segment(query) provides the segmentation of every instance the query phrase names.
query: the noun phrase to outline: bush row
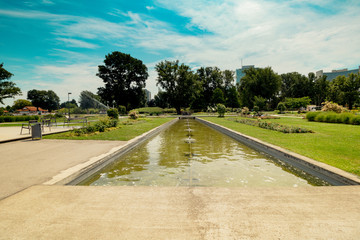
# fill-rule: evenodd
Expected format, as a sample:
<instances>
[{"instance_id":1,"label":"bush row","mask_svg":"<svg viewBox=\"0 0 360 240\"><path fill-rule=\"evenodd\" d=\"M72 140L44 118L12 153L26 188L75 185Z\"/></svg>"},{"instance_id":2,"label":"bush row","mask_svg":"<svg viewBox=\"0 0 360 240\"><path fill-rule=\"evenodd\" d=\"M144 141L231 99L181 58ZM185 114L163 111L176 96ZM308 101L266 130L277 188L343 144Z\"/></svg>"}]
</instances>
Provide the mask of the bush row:
<instances>
[{"instance_id":1,"label":"bush row","mask_svg":"<svg viewBox=\"0 0 360 240\"><path fill-rule=\"evenodd\" d=\"M0 123L7 122L20 122L32 120L39 120L39 116L35 115L31 116L0 116Z\"/></svg>"},{"instance_id":2,"label":"bush row","mask_svg":"<svg viewBox=\"0 0 360 240\"><path fill-rule=\"evenodd\" d=\"M235 119L234 121L240 123L258 127L275 131L283 132L284 133L313 133L313 131L308 129L294 126L288 126L275 123L272 123L254 120L244 119Z\"/></svg>"},{"instance_id":3,"label":"bush row","mask_svg":"<svg viewBox=\"0 0 360 240\"><path fill-rule=\"evenodd\" d=\"M348 112L340 113L330 112L332 111L328 112L311 112L307 113L306 118L310 121L322 122L335 123L351 124L356 125L360 125L360 115L356 115L352 113L346 113Z\"/></svg>"},{"instance_id":4,"label":"bush row","mask_svg":"<svg viewBox=\"0 0 360 240\"><path fill-rule=\"evenodd\" d=\"M108 128L116 127L118 123L118 120L107 117L105 117L96 122L91 124L86 127L81 128L77 129L74 129L73 132L76 136L79 136L83 134L88 134L96 132L103 132Z\"/></svg>"}]
</instances>

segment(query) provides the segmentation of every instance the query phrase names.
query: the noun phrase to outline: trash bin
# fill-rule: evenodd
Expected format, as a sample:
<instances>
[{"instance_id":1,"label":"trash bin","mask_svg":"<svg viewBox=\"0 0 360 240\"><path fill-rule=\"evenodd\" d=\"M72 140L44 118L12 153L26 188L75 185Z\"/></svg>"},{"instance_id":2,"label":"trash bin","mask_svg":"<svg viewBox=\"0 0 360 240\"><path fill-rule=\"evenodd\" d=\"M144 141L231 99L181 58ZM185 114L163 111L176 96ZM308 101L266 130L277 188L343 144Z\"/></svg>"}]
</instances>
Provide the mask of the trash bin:
<instances>
[{"instance_id":1,"label":"trash bin","mask_svg":"<svg viewBox=\"0 0 360 240\"><path fill-rule=\"evenodd\" d=\"M39 123L37 123L31 126L31 128L32 140L37 139L42 139L42 137L41 124Z\"/></svg>"}]
</instances>

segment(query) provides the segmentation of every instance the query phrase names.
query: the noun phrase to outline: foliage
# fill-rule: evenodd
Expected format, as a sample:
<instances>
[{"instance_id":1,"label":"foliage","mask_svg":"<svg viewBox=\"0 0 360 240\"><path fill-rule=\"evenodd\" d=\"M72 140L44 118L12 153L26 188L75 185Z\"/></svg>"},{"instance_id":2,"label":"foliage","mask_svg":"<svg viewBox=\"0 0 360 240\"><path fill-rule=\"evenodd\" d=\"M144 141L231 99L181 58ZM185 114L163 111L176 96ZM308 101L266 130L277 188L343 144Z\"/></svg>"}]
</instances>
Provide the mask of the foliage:
<instances>
[{"instance_id":1,"label":"foliage","mask_svg":"<svg viewBox=\"0 0 360 240\"><path fill-rule=\"evenodd\" d=\"M313 94L311 94L313 90L312 83L310 79L312 79L313 78L309 76L309 78L296 72L293 72L289 73L281 74L282 81L281 90L281 97L282 99L287 98L300 98L304 96L308 96Z\"/></svg>"},{"instance_id":2,"label":"foliage","mask_svg":"<svg viewBox=\"0 0 360 240\"><path fill-rule=\"evenodd\" d=\"M169 108L169 101L167 93L162 91L159 91L157 95L154 96L154 100L155 104L156 107L165 108Z\"/></svg>"},{"instance_id":3,"label":"foliage","mask_svg":"<svg viewBox=\"0 0 360 240\"><path fill-rule=\"evenodd\" d=\"M68 102L69 101L64 102L60 104L60 108L74 108L78 107L78 105L75 99L72 99L72 100Z\"/></svg>"},{"instance_id":4,"label":"foliage","mask_svg":"<svg viewBox=\"0 0 360 240\"><path fill-rule=\"evenodd\" d=\"M250 112L249 108L245 107L244 106L241 110L241 115L246 116L250 114Z\"/></svg>"},{"instance_id":5,"label":"foliage","mask_svg":"<svg viewBox=\"0 0 360 240\"><path fill-rule=\"evenodd\" d=\"M153 115L159 115L164 113L164 109L163 109L159 107L145 107L147 108L142 108L134 109L141 114L148 114L152 116Z\"/></svg>"},{"instance_id":6,"label":"foliage","mask_svg":"<svg viewBox=\"0 0 360 240\"><path fill-rule=\"evenodd\" d=\"M255 113L255 115L260 116L261 115L260 110L261 109L257 106L255 106L254 105L253 110Z\"/></svg>"},{"instance_id":7,"label":"foliage","mask_svg":"<svg viewBox=\"0 0 360 240\"><path fill-rule=\"evenodd\" d=\"M350 110L351 110L355 102L359 100L360 98L360 78L359 74L354 74L352 73L347 76L339 76L334 79L330 84L329 89L329 100L330 100L343 105L347 105Z\"/></svg>"},{"instance_id":8,"label":"foliage","mask_svg":"<svg viewBox=\"0 0 360 240\"><path fill-rule=\"evenodd\" d=\"M136 120L139 116L138 117L138 112L135 110L131 110L133 111L130 111L129 115L130 119Z\"/></svg>"},{"instance_id":9,"label":"foliage","mask_svg":"<svg viewBox=\"0 0 360 240\"><path fill-rule=\"evenodd\" d=\"M50 112L59 108L60 99L59 98L55 92L51 90L45 91L47 90L38 90L34 89L27 92L27 99L28 99L32 102L33 106L42 108L43 109L49 110Z\"/></svg>"},{"instance_id":10,"label":"foliage","mask_svg":"<svg viewBox=\"0 0 360 240\"><path fill-rule=\"evenodd\" d=\"M14 100L13 109L15 109L16 110L24 108L26 106L32 106L32 103L30 101L23 99L19 99L15 101Z\"/></svg>"},{"instance_id":11,"label":"foliage","mask_svg":"<svg viewBox=\"0 0 360 240\"><path fill-rule=\"evenodd\" d=\"M286 110L286 108L285 103L281 102L279 104L278 102L277 108L280 112L279 111L280 114L285 112Z\"/></svg>"},{"instance_id":12,"label":"foliage","mask_svg":"<svg viewBox=\"0 0 360 240\"><path fill-rule=\"evenodd\" d=\"M326 80L326 76L324 74L324 76L317 78L314 80L313 93L312 101L315 105L320 106L322 102L323 102L326 100L329 90L329 81Z\"/></svg>"},{"instance_id":13,"label":"foliage","mask_svg":"<svg viewBox=\"0 0 360 240\"><path fill-rule=\"evenodd\" d=\"M127 114L126 107L122 105L119 105L118 107L118 111L120 115L126 115Z\"/></svg>"},{"instance_id":14,"label":"foliage","mask_svg":"<svg viewBox=\"0 0 360 240\"><path fill-rule=\"evenodd\" d=\"M224 92L226 92L226 106L233 108L239 108L240 106L240 99L239 94L235 86L232 86Z\"/></svg>"},{"instance_id":15,"label":"foliage","mask_svg":"<svg viewBox=\"0 0 360 240\"><path fill-rule=\"evenodd\" d=\"M304 97L300 98L285 98L285 102L284 103L286 107L286 108L291 109L293 110L302 108L306 108L306 106L310 104L311 100L309 97Z\"/></svg>"},{"instance_id":16,"label":"foliage","mask_svg":"<svg viewBox=\"0 0 360 240\"><path fill-rule=\"evenodd\" d=\"M281 77L270 68L272 67L268 67L264 68L258 68L260 69L250 68L245 70L245 76L241 80L239 87L240 96L242 105L252 108L254 105L254 97L257 96L264 98L268 103L274 102L279 91L281 86Z\"/></svg>"},{"instance_id":17,"label":"foliage","mask_svg":"<svg viewBox=\"0 0 360 240\"><path fill-rule=\"evenodd\" d=\"M345 110L346 109L336 103L331 102L327 101L322 104L324 104L321 110L322 111L332 111L338 113L344 112Z\"/></svg>"},{"instance_id":18,"label":"foliage","mask_svg":"<svg viewBox=\"0 0 360 240\"><path fill-rule=\"evenodd\" d=\"M306 118L310 121L322 122L333 123L337 123L350 124L359 125L360 121L359 123L360 116L358 116L352 113L346 112L341 113L337 113L332 111L327 111L329 112L310 112L306 114Z\"/></svg>"},{"instance_id":19,"label":"foliage","mask_svg":"<svg viewBox=\"0 0 360 240\"><path fill-rule=\"evenodd\" d=\"M103 132L110 128L113 128L117 126L118 122L118 120L114 118L104 117L106 118L102 118L98 121L89 125L88 126L83 128L75 129L72 132L76 135L74 136L79 136L85 134L90 134L96 132Z\"/></svg>"},{"instance_id":20,"label":"foliage","mask_svg":"<svg viewBox=\"0 0 360 240\"><path fill-rule=\"evenodd\" d=\"M9 72L4 68L3 67L3 63L1 63L0 66L0 103L3 104L4 104L3 100L7 98L11 98L21 94L21 92L20 88L16 87L16 85L15 83L10 81L10 79L13 75L13 74Z\"/></svg>"},{"instance_id":21,"label":"foliage","mask_svg":"<svg viewBox=\"0 0 360 240\"><path fill-rule=\"evenodd\" d=\"M132 57L128 54L115 51L105 56L104 65L98 66L98 72L96 75L102 79L105 85L106 86L98 88L98 94L107 105L113 106L113 105L117 106L121 105L126 106L127 109L133 109L145 105L145 93L143 90L145 87L145 82L148 77L147 67L143 63L142 61Z\"/></svg>"},{"instance_id":22,"label":"foliage","mask_svg":"<svg viewBox=\"0 0 360 240\"><path fill-rule=\"evenodd\" d=\"M212 98L212 102L216 104L224 104L225 102L224 95L223 91L219 88L216 88L213 92Z\"/></svg>"},{"instance_id":23,"label":"foliage","mask_svg":"<svg viewBox=\"0 0 360 240\"><path fill-rule=\"evenodd\" d=\"M197 76L191 71L190 67L183 64L179 65L179 61L164 61L157 64L155 68L158 74L157 83L166 93L166 96L171 106L175 107L177 114L181 114L181 107L189 107L191 102L195 99L198 93L199 89L199 85L197 80Z\"/></svg>"},{"instance_id":24,"label":"foliage","mask_svg":"<svg viewBox=\"0 0 360 240\"><path fill-rule=\"evenodd\" d=\"M245 119L229 119L229 120L244 124L245 124L262 128L270 130L277 131L285 133L313 133L313 131L308 129L294 126L289 126L283 125L276 123L267 122L255 120Z\"/></svg>"},{"instance_id":25,"label":"foliage","mask_svg":"<svg viewBox=\"0 0 360 240\"><path fill-rule=\"evenodd\" d=\"M226 107L222 104L218 103L220 104L217 104L217 107L218 117L224 117L226 111Z\"/></svg>"},{"instance_id":26,"label":"foliage","mask_svg":"<svg viewBox=\"0 0 360 240\"><path fill-rule=\"evenodd\" d=\"M108 117L115 119L118 119L119 117L119 113L117 108L111 108L107 110L107 113Z\"/></svg>"},{"instance_id":27,"label":"foliage","mask_svg":"<svg viewBox=\"0 0 360 240\"><path fill-rule=\"evenodd\" d=\"M254 106L258 106L260 111L265 110L266 100L266 99L260 96L255 96L254 99Z\"/></svg>"},{"instance_id":28,"label":"foliage","mask_svg":"<svg viewBox=\"0 0 360 240\"><path fill-rule=\"evenodd\" d=\"M27 116L0 116L0 123L7 122L23 122L31 120L39 120L39 116L35 115L29 115Z\"/></svg>"}]
</instances>

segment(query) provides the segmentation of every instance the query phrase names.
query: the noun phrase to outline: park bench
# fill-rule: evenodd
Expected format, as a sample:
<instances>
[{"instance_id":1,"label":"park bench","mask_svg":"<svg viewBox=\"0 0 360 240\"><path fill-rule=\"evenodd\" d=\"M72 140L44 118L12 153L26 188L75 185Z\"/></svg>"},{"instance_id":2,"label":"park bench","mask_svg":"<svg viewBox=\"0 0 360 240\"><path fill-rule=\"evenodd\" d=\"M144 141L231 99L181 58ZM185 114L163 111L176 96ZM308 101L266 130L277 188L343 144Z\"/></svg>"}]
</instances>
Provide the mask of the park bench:
<instances>
[{"instance_id":1,"label":"park bench","mask_svg":"<svg viewBox=\"0 0 360 240\"><path fill-rule=\"evenodd\" d=\"M21 129L21 133L19 134L22 134L22 130L24 129L28 129L29 131L29 135L31 132L31 126L39 122L36 120L29 120L28 123L23 123Z\"/></svg>"}]
</instances>

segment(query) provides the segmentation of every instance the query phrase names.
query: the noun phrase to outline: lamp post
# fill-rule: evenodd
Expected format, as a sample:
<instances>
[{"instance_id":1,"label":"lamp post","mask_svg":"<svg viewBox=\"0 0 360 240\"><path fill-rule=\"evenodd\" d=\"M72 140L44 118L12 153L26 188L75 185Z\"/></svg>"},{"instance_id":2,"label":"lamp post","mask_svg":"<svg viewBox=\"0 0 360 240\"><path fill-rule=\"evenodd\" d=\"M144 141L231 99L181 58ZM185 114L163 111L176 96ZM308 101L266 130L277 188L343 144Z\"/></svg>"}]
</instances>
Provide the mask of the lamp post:
<instances>
[{"instance_id":1,"label":"lamp post","mask_svg":"<svg viewBox=\"0 0 360 240\"><path fill-rule=\"evenodd\" d=\"M68 116L70 120L70 105L69 96L71 93L70 91L68 94Z\"/></svg>"}]
</instances>

